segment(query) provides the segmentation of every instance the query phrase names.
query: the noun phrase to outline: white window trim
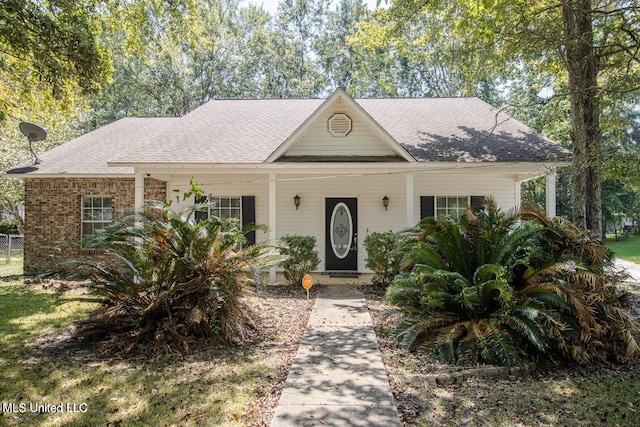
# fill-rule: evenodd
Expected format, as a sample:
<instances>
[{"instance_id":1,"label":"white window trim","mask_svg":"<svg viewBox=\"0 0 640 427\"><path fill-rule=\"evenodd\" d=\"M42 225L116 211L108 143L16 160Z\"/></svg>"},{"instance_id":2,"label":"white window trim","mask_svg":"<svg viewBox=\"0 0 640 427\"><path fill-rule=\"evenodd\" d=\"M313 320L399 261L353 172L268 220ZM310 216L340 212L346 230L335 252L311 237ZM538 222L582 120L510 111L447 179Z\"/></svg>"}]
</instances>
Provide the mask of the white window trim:
<instances>
[{"instance_id":1,"label":"white window trim","mask_svg":"<svg viewBox=\"0 0 640 427\"><path fill-rule=\"evenodd\" d=\"M233 216L224 218L234 218L238 219L240 228L242 223L242 196L227 196L223 195L221 196L210 194L205 196L207 200L206 203L208 203L207 210L207 217L209 218L212 216L212 210L213 211L221 212L222 209L237 210L239 215L237 217ZM231 206L231 199L238 199L238 206L221 207L221 200L223 199L229 199L229 203ZM212 199L217 199L220 201L220 205L216 208L212 208L210 204ZM219 218L222 218L222 216L217 215L213 215Z\"/></svg>"},{"instance_id":2,"label":"white window trim","mask_svg":"<svg viewBox=\"0 0 640 427\"><path fill-rule=\"evenodd\" d=\"M457 195L459 196L453 195L442 195L440 196L435 196L434 205L434 217L438 218L452 215L450 209L454 209L449 207L449 199L459 199L466 198L465 206L463 207L470 206L471 202L471 196ZM441 199L445 199L446 207L444 208L445 212L444 214L440 214L443 208L439 208L439 202ZM458 212L461 208L457 206L455 209L456 210L456 217L459 217Z\"/></svg>"},{"instance_id":3,"label":"white window trim","mask_svg":"<svg viewBox=\"0 0 640 427\"><path fill-rule=\"evenodd\" d=\"M100 194L90 194L86 195L82 195L80 202L80 215L81 219L80 232L80 239L84 238L94 233L98 230L107 226L113 224L113 213L114 215L113 199L114 199L112 195ZM109 199L111 203L111 216L109 220L89 220L85 219L85 199L90 198L95 199L93 198ZM85 224L105 224L101 227L96 229L92 229L92 232L88 234L85 234Z\"/></svg>"}]
</instances>

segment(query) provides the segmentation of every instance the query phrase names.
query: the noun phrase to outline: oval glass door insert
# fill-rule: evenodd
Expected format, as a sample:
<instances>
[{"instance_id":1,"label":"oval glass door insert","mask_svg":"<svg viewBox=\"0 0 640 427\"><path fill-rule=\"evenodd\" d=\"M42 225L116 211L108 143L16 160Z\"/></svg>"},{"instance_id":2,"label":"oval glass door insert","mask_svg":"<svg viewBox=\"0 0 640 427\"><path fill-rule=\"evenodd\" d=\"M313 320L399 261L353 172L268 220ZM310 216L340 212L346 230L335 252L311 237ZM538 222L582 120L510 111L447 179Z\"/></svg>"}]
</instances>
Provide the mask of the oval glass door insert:
<instances>
[{"instance_id":1,"label":"oval glass door insert","mask_svg":"<svg viewBox=\"0 0 640 427\"><path fill-rule=\"evenodd\" d=\"M331 234L330 232L332 250L337 258L343 259L348 255L353 235L352 216L346 204L341 202L334 207L331 218L330 225Z\"/></svg>"}]
</instances>

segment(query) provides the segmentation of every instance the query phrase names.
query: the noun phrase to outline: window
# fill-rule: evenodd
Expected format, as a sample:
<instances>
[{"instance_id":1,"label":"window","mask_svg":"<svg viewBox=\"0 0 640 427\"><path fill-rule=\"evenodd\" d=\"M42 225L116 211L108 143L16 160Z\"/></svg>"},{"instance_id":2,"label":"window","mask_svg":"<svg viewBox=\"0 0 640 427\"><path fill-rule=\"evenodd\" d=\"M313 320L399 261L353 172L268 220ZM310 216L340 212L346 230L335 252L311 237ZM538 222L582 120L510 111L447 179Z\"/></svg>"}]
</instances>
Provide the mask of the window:
<instances>
[{"instance_id":1,"label":"window","mask_svg":"<svg viewBox=\"0 0 640 427\"><path fill-rule=\"evenodd\" d=\"M255 209L255 196L229 197L204 196L195 200L196 204L208 204L203 209L195 211L195 220L198 221L213 216L224 218L233 218L237 220L237 225L241 228L255 223L256 214ZM248 245L254 245L256 242L256 230L245 233Z\"/></svg>"},{"instance_id":2,"label":"window","mask_svg":"<svg viewBox=\"0 0 640 427\"><path fill-rule=\"evenodd\" d=\"M217 197L211 196L207 197L205 196L196 201L199 203L209 203L205 210L196 211L195 218L197 220L203 219L212 216L220 218L236 218L240 224L242 217L242 206L240 197Z\"/></svg>"},{"instance_id":3,"label":"window","mask_svg":"<svg viewBox=\"0 0 640 427\"><path fill-rule=\"evenodd\" d=\"M474 212L482 212L485 201L485 196L475 196L470 196L420 196L420 212L421 218L429 218L446 216L448 215L456 217L460 217L464 213L467 206L470 206Z\"/></svg>"},{"instance_id":4,"label":"window","mask_svg":"<svg viewBox=\"0 0 640 427\"><path fill-rule=\"evenodd\" d=\"M469 206L469 196L457 197L444 196L440 196L436 198L436 217L451 216L458 218L462 216L465 212L467 206Z\"/></svg>"},{"instance_id":5,"label":"window","mask_svg":"<svg viewBox=\"0 0 640 427\"><path fill-rule=\"evenodd\" d=\"M82 237L85 237L94 233L99 230L104 228L112 223L113 210L112 205L112 198L109 196L83 196L82 201Z\"/></svg>"}]
</instances>

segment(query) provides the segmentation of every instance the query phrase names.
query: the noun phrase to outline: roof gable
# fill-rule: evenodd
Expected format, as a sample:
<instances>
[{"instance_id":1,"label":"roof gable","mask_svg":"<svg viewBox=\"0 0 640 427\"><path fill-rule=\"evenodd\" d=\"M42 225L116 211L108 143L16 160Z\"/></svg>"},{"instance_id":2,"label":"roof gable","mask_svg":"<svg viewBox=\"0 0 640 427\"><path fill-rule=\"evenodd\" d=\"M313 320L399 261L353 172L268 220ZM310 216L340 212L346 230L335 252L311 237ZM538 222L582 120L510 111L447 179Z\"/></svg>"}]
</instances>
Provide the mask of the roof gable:
<instances>
[{"instance_id":1,"label":"roof gable","mask_svg":"<svg viewBox=\"0 0 640 427\"><path fill-rule=\"evenodd\" d=\"M415 161L411 155L354 100L344 90L339 88L324 102L266 159L266 163L282 161Z\"/></svg>"}]
</instances>

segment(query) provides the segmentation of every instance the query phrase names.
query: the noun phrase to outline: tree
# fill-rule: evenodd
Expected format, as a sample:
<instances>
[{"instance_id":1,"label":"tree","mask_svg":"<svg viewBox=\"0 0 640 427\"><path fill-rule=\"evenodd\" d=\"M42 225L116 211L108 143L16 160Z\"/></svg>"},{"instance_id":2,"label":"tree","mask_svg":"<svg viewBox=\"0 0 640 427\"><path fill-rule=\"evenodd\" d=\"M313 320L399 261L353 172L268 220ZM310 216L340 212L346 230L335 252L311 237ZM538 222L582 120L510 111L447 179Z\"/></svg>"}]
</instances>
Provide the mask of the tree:
<instances>
[{"instance_id":1,"label":"tree","mask_svg":"<svg viewBox=\"0 0 640 427\"><path fill-rule=\"evenodd\" d=\"M0 125L0 170L4 170L30 158L26 139L17 128L21 120L36 123L49 131L49 137L35 147L36 151L44 151L76 135L77 118L84 103L82 98L85 94L97 92L108 78L111 71L109 52L96 41L100 30L94 15L96 3L92 1L58 0L47 2L23 0L0 0ZM0 209L12 215L22 230L21 204L23 195L21 181L2 176L0 180Z\"/></svg>"},{"instance_id":2,"label":"tree","mask_svg":"<svg viewBox=\"0 0 640 427\"><path fill-rule=\"evenodd\" d=\"M588 228L595 236L602 236L602 202L601 198L603 125L603 111L613 112L622 104L635 102L640 84L640 58L637 48L637 32L640 27L640 7L637 1L614 0L610 1L576 0L521 2L505 0L462 0L450 2L435 0L395 0L390 11L391 23L385 27L389 34L424 15L437 22L448 22L449 37L464 42L468 55L483 59L482 69L496 70L505 77L513 77L523 70L543 76L556 96L566 96L570 102L571 140L574 153L572 177L573 193L573 217L578 226ZM380 37L374 33L371 38Z\"/></svg>"},{"instance_id":3,"label":"tree","mask_svg":"<svg viewBox=\"0 0 640 427\"><path fill-rule=\"evenodd\" d=\"M608 231L612 229L619 229L624 221L630 219L637 225L640 218L640 195L638 189L620 180L609 179L603 182L603 220L605 224L611 226Z\"/></svg>"},{"instance_id":4,"label":"tree","mask_svg":"<svg viewBox=\"0 0 640 427\"><path fill-rule=\"evenodd\" d=\"M66 98L78 90L88 93L97 91L110 74L111 68L108 52L97 43L98 26L92 13L95 3L90 0L58 0L47 2L16 0L0 0L0 73L2 77L0 89L0 121L4 120L11 111L20 104L10 97L12 93L19 92L26 95L46 87L56 99Z\"/></svg>"},{"instance_id":5,"label":"tree","mask_svg":"<svg viewBox=\"0 0 640 427\"><path fill-rule=\"evenodd\" d=\"M311 54L314 50L314 42L320 35L324 28L327 4L323 0L282 0L279 5L275 20L277 30L279 54L282 60L279 72L283 86L280 96L295 97L315 97L325 85L325 79L320 70L319 59Z\"/></svg>"},{"instance_id":6,"label":"tree","mask_svg":"<svg viewBox=\"0 0 640 427\"><path fill-rule=\"evenodd\" d=\"M455 20L432 14L411 14L410 19L403 19L395 8L390 10L378 10L370 20L358 23L355 35L349 39L352 44L363 46L370 51L378 51L382 46L391 51L391 59L386 62L386 72L392 74L398 83L398 93L405 96L435 96L439 97L476 95L485 92L486 84L492 89L497 78L490 69L484 66L486 58L482 55L468 52L469 47L465 41L452 36L455 32Z\"/></svg>"},{"instance_id":7,"label":"tree","mask_svg":"<svg viewBox=\"0 0 640 427\"><path fill-rule=\"evenodd\" d=\"M81 114L82 101L76 96L72 94L65 100L56 100L49 90L32 89L30 93L20 97L13 95L16 102L11 113L0 128L0 171L4 171L16 165L29 160L31 156L27 139L19 129L19 122L24 121L35 123L47 130L49 136L43 141L34 143L34 149L37 153L41 153L58 145L78 135L79 122L78 118ZM0 176L0 210L11 215L22 233L23 227L22 209L23 201L23 180L6 176Z\"/></svg>"},{"instance_id":8,"label":"tree","mask_svg":"<svg viewBox=\"0 0 640 427\"><path fill-rule=\"evenodd\" d=\"M239 0L195 0L180 6L171 2L161 3L145 0L119 3L102 11L101 20L103 28L102 41L112 53L115 70L112 83L106 85L101 92L92 97L88 128L94 128L128 115L181 116L212 98L241 96L236 88L243 86L242 79L233 72L238 69L239 56L236 47L240 37L235 24Z\"/></svg>"}]
</instances>

